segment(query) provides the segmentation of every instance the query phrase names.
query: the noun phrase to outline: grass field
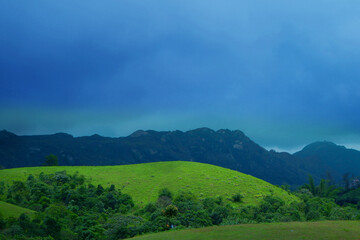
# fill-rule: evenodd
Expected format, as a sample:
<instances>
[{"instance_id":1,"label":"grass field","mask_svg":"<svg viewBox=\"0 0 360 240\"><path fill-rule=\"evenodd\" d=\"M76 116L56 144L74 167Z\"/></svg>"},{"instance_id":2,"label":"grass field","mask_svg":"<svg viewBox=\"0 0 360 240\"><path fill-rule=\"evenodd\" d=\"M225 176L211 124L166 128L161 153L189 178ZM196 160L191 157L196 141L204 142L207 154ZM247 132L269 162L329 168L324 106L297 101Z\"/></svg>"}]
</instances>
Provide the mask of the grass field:
<instances>
[{"instance_id":1,"label":"grass field","mask_svg":"<svg viewBox=\"0 0 360 240\"><path fill-rule=\"evenodd\" d=\"M298 198L277 187L257 178L235 171L224 168L201 163L176 161L174 162L162 162L115 166L69 166L47 167L17 168L0 170L0 179L4 181L8 184L15 180L25 180L29 174L37 175L42 172L47 173L52 173L65 170L71 174L77 172L92 180L92 184L102 184L104 187L113 184L123 192L131 195L137 205L142 206L147 203L156 201L160 189L166 187L176 195L179 191L191 191L200 198L222 196L226 199L237 193L241 193L244 197L244 204L257 204L262 197L272 193L281 198L287 202L298 201Z\"/></svg>"},{"instance_id":2,"label":"grass field","mask_svg":"<svg viewBox=\"0 0 360 240\"><path fill-rule=\"evenodd\" d=\"M228 226L219 226L195 229L184 230L163 232L154 234L150 234L133 238L137 240L209 240L265 240L331 240L353 240L360 239L360 221L323 221L321 222L297 222L285 223L251 224Z\"/></svg>"},{"instance_id":3,"label":"grass field","mask_svg":"<svg viewBox=\"0 0 360 240\"><path fill-rule=\"evenodd\" d=\"M0 213L4 218L13 217L17 218L18 217L23 213L27 213L31 215L34 211L11 204L4 202L0 201Z\"/></svg>"}]
</instances>

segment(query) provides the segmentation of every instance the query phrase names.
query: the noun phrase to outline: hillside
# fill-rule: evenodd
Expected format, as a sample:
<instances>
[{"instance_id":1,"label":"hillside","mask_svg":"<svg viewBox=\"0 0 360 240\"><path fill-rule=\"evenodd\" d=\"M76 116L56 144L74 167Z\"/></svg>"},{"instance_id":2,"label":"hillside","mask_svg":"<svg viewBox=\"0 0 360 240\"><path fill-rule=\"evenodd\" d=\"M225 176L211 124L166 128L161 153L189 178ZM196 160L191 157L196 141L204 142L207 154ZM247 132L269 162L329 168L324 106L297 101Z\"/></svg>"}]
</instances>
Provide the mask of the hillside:
<instances>
[{"instance_id":1,"label":"hillside","mask_svg":"<svg viewBox=\"0 0 360 240\"><path fill-rule=\"evenodd\" d=\"M293 155L301 160L299 166L301 168L312 169L313 174L323 177L327 177L326 174L328 172L334 180L340 181L343 174L348 173L351 175L360 176L360 152L353 149L348 149L343 146L337 145L331 142L324 141L322 142L316 142L308 145Z\"/></svg>"},{"instance_id":2,"label":"hillside","mask_svg":"<svg viewBox=\"0 0 360 240\"><path fill-rule=\"evenodd\" d=\"M0 131L0 164L7 168L41 166L47 155L54 154L59 157L59 165L76 166L119 165L164 161L191 161L211 164L239 171L265 180L274 184L282 184L299 185L305 183L310 168L300 168L295 164L299 161L293 156L287 153L277 153L273 151L268 151L254 142L241 131L220 130L216 131L206 128L201 128L185 132L177 131L160 132L152 131L138 131L127 137L119 138L112 138L95 135L87 137L76 137L63 133L51 135L27 136L19 136L6 131Z\"/></svg>"},{"instance_id":3,"label":"hillside","mask_svg":"<svg viewBox=\"0 0 360 240\"><path fill-rule=\"evenodd\" d=\"M0 202L0 212L2 216L2 217L6 218L11 217L15 217L15 218L19 217L22 213L26 213L31 215L35 211L28 209L24 208L11 204L1 201Z\"/></svg>"},{"instance_id":4,"label":"hillside","mask_svg":"<svg viewBox=\"0 0 360 240\"><path fill-rule=\"evenodd\" d=\"M228 226L217 226L198 229L193 229L176 231L172 231L145 235L132 238L138 240L160 240L164 239L180 240L184 239L191 240L215 240L219 239L226 240L246 240L250 239L255 240L263 240L261 239L274 240L300 240L304 239L313 240L340 240L338 239L348 240L359 239L360 235L360 221L323 221L321 222L301 222L279 223L253 224L248 224Z\"/></svg>"},{"instance_id":5,"label":"hillside","mask_svg":"<svg viewBox=\"0 0 360 240\"><path fill-rule=\"evenodd\" d=\"M64 170L71 174L77 172L92 180L92 184L101 184L105 187L114 184L124 192L130 194L133 198L135 203L139 205L144 205L149 202L154 202L157 198L159 190L165 187L176 194L181 191L190 191L200 198L222 196L226 199L237 193L241 193L244 197L244 204L256 204L266 195L273 194L281 198L287 202L297 201L297 198L283 190L257 178L235 171L207 164L176 161L178 162L162 162L117 166L88 166L78 167L74 166L52 167L40 167L24 168L6 169L0 171L0 178L8 183L17 180L25 180L29 174L37 175L42 172L47 173L52 173Z\"/></svg>"}]
</instances>

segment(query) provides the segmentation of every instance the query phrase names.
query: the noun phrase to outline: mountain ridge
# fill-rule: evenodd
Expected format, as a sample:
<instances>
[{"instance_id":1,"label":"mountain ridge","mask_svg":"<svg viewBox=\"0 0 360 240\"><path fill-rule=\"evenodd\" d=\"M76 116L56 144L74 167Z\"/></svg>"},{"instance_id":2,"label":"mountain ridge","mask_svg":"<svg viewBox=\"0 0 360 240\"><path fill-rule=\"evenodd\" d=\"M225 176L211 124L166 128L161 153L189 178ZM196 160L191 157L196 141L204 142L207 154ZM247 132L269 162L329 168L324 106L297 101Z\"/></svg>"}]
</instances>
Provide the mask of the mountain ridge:
<instances>
[{"instance_id":1,"label":"mountain ridge","mask_svg":"<svg viewBox=\"0 0 360 240\"><path fill-rule=\"evenodd\" d=\"M59 133L47 135L19 136L7 131L0 131L0 164L7 168L41 166L44 161L44 157L50 154L54 154L59 157L59 164L73 166L96 165L120 165L164 161L191 161L211 164L246 173L265 180L274 184L289 184L294 186L302 184L307 181L307 175L312 174L316 180L326 176L326 162L321 156L317 156L310 144L300 151L294 154L283 152L269 151L253 141L240 130L220 129L216 131L209 128L199 128L183 132L178 130L172 131L139 130L125 137L106 137L95 134L88 136L75 137L66 133ZM339 179L344 172L339 173L335 172L334 176ZM350 159L347 165L351 165L353 160Z\"/></svg>"}]
</instances>

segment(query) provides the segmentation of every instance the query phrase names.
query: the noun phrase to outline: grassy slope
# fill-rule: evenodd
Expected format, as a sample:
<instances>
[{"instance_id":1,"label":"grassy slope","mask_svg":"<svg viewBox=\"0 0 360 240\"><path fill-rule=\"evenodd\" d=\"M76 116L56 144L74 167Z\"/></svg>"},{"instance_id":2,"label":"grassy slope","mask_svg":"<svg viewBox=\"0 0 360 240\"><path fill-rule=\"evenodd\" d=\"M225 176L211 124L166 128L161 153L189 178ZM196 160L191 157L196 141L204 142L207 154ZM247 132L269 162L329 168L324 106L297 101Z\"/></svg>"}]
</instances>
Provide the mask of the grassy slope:
<instances>
[{"instance_id":1,"label":"grassy slope","mask_svg":"<svg viewBox=\"0 0 360 240\"><path fill-rule=\"evenodd\" d=\"M13 217L17 218L18 217L23 213L27 213L31 215L34 211L11 204L4 202L0 201L0 212L1 214L4 218Z\"/></svg>"},{"instance_id":2,"label":"grassy slope","mask_svg":"<svg viewBox=\"0 0 360 240\"><path fill-rule=\"evenodd\" d=\"M325 221L321 222L300 222L282 223L260 224L249 224L229 226L217 226L205 228L165 232L135 237L136 240L163 240L161 239L181 240L185 239L190 240L215 240L219 239L228 240L246 240L250 239L255 240L259 239L276 240L286 239L297 240L310 239L319 240L360 239L360 221Z\"/></svg>"},{"instance_id":3,"label":"grassy slope","mask_svg":"<svg viewBox=\"0 0 360 240\"><path fill-rule=\"evenodd\" d=\"M244 202L247 204L257 204L262 197L272 192L287 202L299 200L285 191L257 178L235 171L207 164L177 161L178 162L162 162L139 164L116 166L75 166L41 167L6 169L0 171L0 178L9 183L14 180L24 180L30 174L37 175L42 172L47 173L51 173L64 170L71 174L77 171L86 177L91 178L93 184L102 184L104 187L114 183L117 188L121 188L124 193L130 194L133 198L136 204L143 205L149 202L153 202L157 199L158 191L162 188L167 187L174 193L184 190L193 192L200 198L211 196L224 196L225 199L230 198L233 194L240 193L244 195Z\"/></svg>"}]
</instances>

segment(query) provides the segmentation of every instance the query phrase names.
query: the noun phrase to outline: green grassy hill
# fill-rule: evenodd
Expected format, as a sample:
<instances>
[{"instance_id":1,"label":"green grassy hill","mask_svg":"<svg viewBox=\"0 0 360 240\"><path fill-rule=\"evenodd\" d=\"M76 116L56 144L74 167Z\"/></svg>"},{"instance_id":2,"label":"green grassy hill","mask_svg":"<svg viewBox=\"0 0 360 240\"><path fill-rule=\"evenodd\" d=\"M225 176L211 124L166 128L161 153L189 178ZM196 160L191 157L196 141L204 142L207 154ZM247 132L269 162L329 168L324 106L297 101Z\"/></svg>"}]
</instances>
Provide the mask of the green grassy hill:
<instances>
[{"instance_id":1,"label":"green grassy hill","mask_svg":"<svg viewBox=\"0 0 360 240\"><path fill-rule=\"evenodd\" d=\"M257 178L235 171L212 165L192 162L173 161L175 162L161 162L141 164L114 166L72 166L40 167L5 169L0 171L0 178L9 184L14 180L25 180L29 174L37 175L42 172L47 173L52 173L65 170L71 174L77 172L92 180L92 184L101 184L105 187L113 184L124 192L130 194L133 198L136 204L142 206L149 202L154 202L157 198L159 190L166 187L176 195L179 191L191 191L200 198L222 196L226 199L237 193L241 193L244 197L244 204L257 204L263 197L272 193L287 202L298 201L296 197L277 187Z\"/></svg>"},{"instance_id":2,"label":"green grassy hill","mask_svg":"<svg viewBox=\"0 0 360 240\"><path fill-rule=\"evenodd\" d=\"M2 217L6 218L11 217L15 217L15 218L19 217L22 213L26 213L31 215L34 211L11 204L1 201L0 202L0 212L2 216Z\"/></svg>"},{"instance_id":3,"label":"green grassy hill","mask_svg":"<svg viewBox=\"0 0 360 240\"><path fill-rule=\"evenodd\" d=\"M310 240L348 240L360 239L360 221L324 221L320 222L298 222L282 223L250 224L227 226L216 226L204 228L163 232L154 234L150 234L133 238L135 240L169 240L181 240L185 239L190 240L216 240L220 239L227 240L246 240L250 239L255 240L261 240L265 239L270 240L289 240L301 240L305 239Z\"/></svg>"}]
</instances>

